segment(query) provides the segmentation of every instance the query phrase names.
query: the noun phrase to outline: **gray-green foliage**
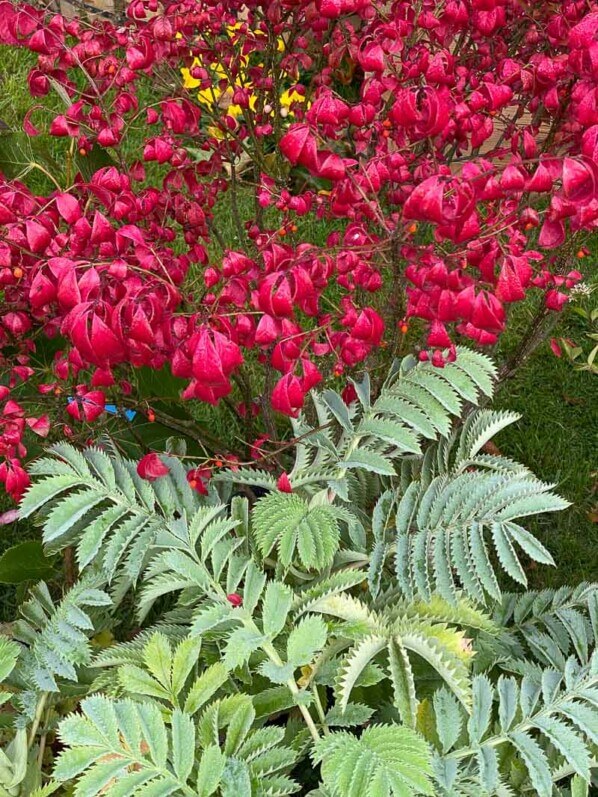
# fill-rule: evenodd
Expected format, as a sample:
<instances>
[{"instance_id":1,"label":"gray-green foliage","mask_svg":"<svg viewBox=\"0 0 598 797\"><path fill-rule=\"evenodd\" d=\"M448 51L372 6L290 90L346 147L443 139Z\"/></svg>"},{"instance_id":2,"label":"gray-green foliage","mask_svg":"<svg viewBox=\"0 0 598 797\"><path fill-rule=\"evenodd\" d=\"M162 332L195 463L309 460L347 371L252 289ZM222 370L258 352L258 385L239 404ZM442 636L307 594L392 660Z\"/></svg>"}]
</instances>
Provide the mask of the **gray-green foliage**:
<instances>
[{"instance_id":1,"label":"gray-green foliage","mask_svg":"<svg viewBox=\"0 0 598 797\"><path fill-rule=\"evenodd\" d=\"M10 641L0 644L0 674L5 674L20 729L0 762L0 786L17 795L73 788L74 797L180 795L247 797L311 792L314 797L511 796L529 793L584 797L596 766L598 714L598 588L587 584L554 592L508 592L509 580L525 584L525 559L552 565L550 554L522 524L528 516L564 508L566 503L522 465L484 450L486 442L518 416L479 406L492 396L495 370L488 357L460 348L456 362L440 369L408 359L395 368L376 397L367 376L355 385L359 400L348 406L330 389L313 396L313 411L295 421L295 462L288 470L293 492L278 492L273 472L243 469L213 478L208 497L191 491L181 459L171 453L162 457L170 474L149 483L109 445L80 452L68 445L56 446L32 467L33 484L23 499L20 514L37 518L48 550L75 548L82 578L61 598L39 584L26 600ZM82 701L57 727L63 749L47 785L33 776L41 742L66 694ZM124 605L134 607L141 632L95 653L90 641L98 631L111 627Z\"/></svg>"}]
</instances>

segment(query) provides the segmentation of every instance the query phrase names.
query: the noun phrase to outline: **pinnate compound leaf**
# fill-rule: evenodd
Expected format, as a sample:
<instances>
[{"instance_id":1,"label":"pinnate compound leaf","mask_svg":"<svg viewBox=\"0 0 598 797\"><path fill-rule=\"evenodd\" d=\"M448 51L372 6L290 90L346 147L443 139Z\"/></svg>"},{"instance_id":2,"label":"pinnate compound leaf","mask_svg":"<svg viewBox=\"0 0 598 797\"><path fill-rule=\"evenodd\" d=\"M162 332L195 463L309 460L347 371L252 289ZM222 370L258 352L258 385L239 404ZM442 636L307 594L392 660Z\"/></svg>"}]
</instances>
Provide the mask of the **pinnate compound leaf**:
<instances>
[{"instance_id":1,"label":"pinnate compound leaf","mask_svg":"<svg viewBox=\"0 0 598 797\"><path fill-rule=\"evenodd\" d=\"M434 795L434 789L430 779L431 771L430 754L426 742L413 730L397 725L376 725L367 728L359 738L348 732L334 732L322 738L315 744L313 754L314 761L321 764L321 772L324 785L333 797L363 797L367 795L387 795L394 797L406 797L419 794Z\"/></svg>"},{"instance_id":2,"label":"pinnate compound leaf","mask_svg":"<svg viewBox=\"0 0 598 797\"><path fill-rule=\"evenodd\" d=\"M305 568L320 570L330 565L339 546L340 532L334 512L330 507L323 505L310 507L306 501L298 495L273 492L258 501L253 511L252 517L254 534L260 551L263 556L268 556L276 546L282 566L288 567L295 562L297 553Z\"/></svg>"}]
</instances>

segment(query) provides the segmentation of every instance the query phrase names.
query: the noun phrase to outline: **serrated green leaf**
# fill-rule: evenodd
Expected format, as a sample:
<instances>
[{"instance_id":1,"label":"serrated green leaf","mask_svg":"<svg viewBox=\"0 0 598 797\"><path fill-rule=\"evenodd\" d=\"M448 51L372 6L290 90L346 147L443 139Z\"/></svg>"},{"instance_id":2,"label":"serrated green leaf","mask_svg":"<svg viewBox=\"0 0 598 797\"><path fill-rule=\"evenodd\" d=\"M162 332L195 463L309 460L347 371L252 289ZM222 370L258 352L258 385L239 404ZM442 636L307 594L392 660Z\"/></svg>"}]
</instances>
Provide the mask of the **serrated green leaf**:
<instances>
[{"instance_id":1,"label":"serrated green leaf","mask_svg":"<svg viewBox=\"0 0 598 797\"><path fill-rule=\"evenodd\" d=\"M313 616L308 616L293 628L289 636L287 643L287 660L295 667L306 665L312 662L316 653L324 647L327 637L327 628L321 617Z\"/></svg>"},{"instance_id":2,"label":"serrated green leaf","mask_svg":"<svg viewBox=\"0 0 598 797\"><path fill-rule=\"evenodd\" d=\"M339 544L340 532L334 511L325 505L310 507L304 499L295 494L278 493L270 493L256 503L252 516L253 527L259 549L263 556L269 555L274 547L278 548L279 561L287 568L294 563L296 551L304 566L309 569L323 569L331 564Z\"/></svg>"},{"instance_id":3,"label":"serrated green leaf","mask_svg":"<svg viewBox=\"0 0 598 797\"><path fill-rule=\"evenodd\" d=\"M321 772L325 787L339 797L363 797L367 794L375 795L379 793L399 797L415 794L434 795L434 790L430 778L431 770L428 746L414 731L400 726L377 726L367 727L359 738L347 732L334 732L321 739L315 744L313 753L314 761L321 764Z\"/></svg>"},{"instance_id":4,"label":"serrated green leaf","mask_svg":"<svg viewBox=\"0 0 598 797\"><path fill-rule=\"evenodd\" d=\"M266 659L259 667L259 672L275 684L285 684L293 677L295 667L290 663L278 665Z\"/></svg>"},{"instance_id":5,"label":"serrated green leaf","mask_svg":"<svg viewBox=\"0 0 598 797\"><path fill-rule=\"evenodd\" d=\"M436 722L436 731L439 739L442 745L442 751L445 755L454 746L460 736L463 725L463 715L459 704L454 695L444 688L435 692L433 698L434 714Z\"/></svg>"},{"instance_id":6,"label":"serrated green leaf","mask_svg":"<svg viewBox=\"0 0 598 797\"><path fill-rule=\"evenodd\" d=\"M351 432L353 431L353 425L350 418L347 406L339 394L329 389L323 391L322 398L325 403L337 420L346 431Z\"/></svg>"},{"instance_id":7,"label":"serrated green leaf","mask_svg":"<svg viewBox=\"0 0 598 797\"><path fill-rule=\"evenodd\" d=\"M349 703L343 712L339 706L335 706L328 711L325 718L326 724L330 727L352 727L364 725L369 721L374 713L374 709L367 705L356 703Z\"/></svg>"},{"instance_id":8,"label":"serrated green leaf","mask_svg":"<svg viewBox=\"0 0 598 797\"><path fill-rule=\"evenodd\" d=\"M2 682L10 675L16 664L22 649L16 642L4 636L0 635L0 682Z\"/></svg>"},{"instance_id":9,"label":"serrated green leaf","mask_svg":"<svg viewBox=\"0 0 598 797\"><path fill-rule=\"evenodd\" d=\"M224 654L224 663L228 670L234 669L246 663L253 652L254 652L268 639L264 636L246 628L239 628L232 632L228 639Z\"/></svg>"},{"instance_id":10,"label":"serrated green leaf","mask_svg":"<svg viewBox=\"0 0 598 797\"><path fill-rule=\"evenodd\" d=\"M185 714L176 708L172 713L171 718L172 750L172 760L174 771L180 782L186 782L194 765L195 757L195 727L189 715Z\"/></svg>"},{"instance_id":11,"label":"serrated green leaf","mask_svg":"<svg viewBox=\"0 0 598 797\"><path fill-rule=\"evenodd\" d=\"M534 719L534 724L552 743L562 754L567 762L571 765L575 773L588 782L590 778L591 759L588 748L576 733L564 722L554 717L546 716L541 716Z\"/></svg>"},{"instance_id":12,"label":"serrated green leaf","mask_svg":"<svg viewBox=\"0 0 598 797\"><path fill-rule=\"evenodd\" d=\"M220 783L224 770L226 762L226 758L217 745L211 745L204 750L201 757L198 769L197 786L197 797L210 797L217 789Z\"/></svg>"},{"instance_id":13,"label":"serrated green leaf","mask_svg":"<svg viewBox=\"0 0 598 797\"><path fill-rule=\"evenodd\" d=\"M468 731L471 739L477 744L481 741L489 726L491 718L493 701L493 688L488 678L484 675L478 675L473 679L472 690L473 703L471 715L468 722Z\"/></svg>"},{"instance_id":14,"label":"serrated green leaf","mask_svg":"<svg viewBox=\"0 0 598 797\"><path fill-rule=\"evenodd\" d=\"M399 640L391 639L388 645L389 665L394 697L394 704L398 710L402 721L407 727L415 728L417 703L415 689L415 682L412 667L406 652Z\"/></svg>"},{"instance_id":15,"label":"serrated green leaf","mask_svg":"<svg viewBox=\"0 0 598 797\"><path fill-rule=\"evenodd\" d=\"M395 446L402 451L417 454L421 454L421 448L419 444L418 436L410 429L398 423L388 420L369 418L360 423L359 433L366 434Z\"/></svg>"},{"instance_id":16,"label":"serrated green leaf","mask_svg":"<svg viewBox=\"0 0 598 797\"><path fill-rule=\"evenodd\" d=\"M205 669L203 673L196 679L190 689L186 699L184 709L187 714L193 715L209 700L226 681L228 677L228 671L226 666L221 662L216 662Z\"/></svg>"},{"instance_id":17,"label":"serrated green leaf","mask_svg":"<svg viewBox=\"0 0 598 797\"><path fill-rule=\"evenodd\" d=\"M235 756L245 740L250 730L255 719L255 710L251 701L248 699L242 702L234 713L230 721L225 740L224 751L227 756Z\"/></svg>"},{"instance_id":18,"label":"serrated green leaf","mask_svg":"<svg viewBox=\"0 0 598 797\"><path fill-rule=\"evenodd\" d=\"M221 778L221 793L222 797L252 797L251 779L249 769L246 763L238 759L232 758L227 758Z\"/></svg>"},{"instance_id":19,"label":"serrated green leaf","mask_svg":"<svg viewBox=\"0 0 598 797\"><path fill-rule=\"evenodd\" d=\"M395 469L390 459L378 453L364 447L360 447L352 451L348 458L342 460L342 467L349 469L364 469L381 475L392 476L396 475Z\"/></svg>"},{"instance_id":20,"label":"serrated green leaf","mask_svg":"<svg viewBox=\"0 0 598 797\"><path fill-rule=\"evenodd\" d=\"M128 664L119 668L118 674L119 680L124 690L130 694L143 695L169 700L170 695L170 691L153 678L147 671L135 665Z\"/></svg>"},{"instance_id":21,"label":"serrated green leaf","mask_svg":"<svg viewBox=\"0 0 598 797\"><path fill-rule=\"evenodd\" d=\"M179 695L183 688L191 672L196 665L198 661L201 648L201 638L187 637L179 643L175 651L172 661L171 686L173 695Z\"/></svg>"},{"instance_id":22,"label":"serrated green leaf","mask_svg":"<svg viewBox=\"0 0 598 797\"><path fill-rule=\"evenodd\" d=\"M278 582L270 582L267 586L262 606L262 614L263 630L265 635L273 639L280 634L284 627L293 601L293 594L291 589L285 585Z\"/></svg>"},{"instance_id":23,"label":"serrated green leaf","mask_svg":"<svg viewBox=\"0 0 598 797\"><path fill-rule=\"evenodd\" d=\"M552 793L552 779L549 765L545 755L538 743L528 734L521 732L511 733L509 738L521 755L524 761L530 777L531 782L539 797L551 797Z\"/></svg>"}]
</instances>

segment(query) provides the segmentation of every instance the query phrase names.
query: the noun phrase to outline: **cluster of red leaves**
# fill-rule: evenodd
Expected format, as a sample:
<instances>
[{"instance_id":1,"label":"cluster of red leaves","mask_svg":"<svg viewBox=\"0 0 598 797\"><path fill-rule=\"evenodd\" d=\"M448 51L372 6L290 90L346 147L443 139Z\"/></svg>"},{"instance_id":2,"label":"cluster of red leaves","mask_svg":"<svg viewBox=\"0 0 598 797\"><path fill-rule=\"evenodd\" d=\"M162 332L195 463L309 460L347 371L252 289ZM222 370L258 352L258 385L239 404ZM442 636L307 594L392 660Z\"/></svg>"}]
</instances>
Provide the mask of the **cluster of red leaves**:
<instances>
[{"instance_id":1,"label":"cluster of red leaves","mask_svg":"<svg viewBox=\"0 0 598 797\"><path fill-rule=\"evenodd\" d=\"M92 421L104 412L107 390L129 390L126 368L170 366L174 375L189 380L183 396L215 403L232 391L232 379L249 351L281 374L270 396L273 408L294 417L303 405L306 393L322 379L322 361L337 374L362 361L383 342L385 324L413 315L427 322L420 353L440 366L453 355L456 334L486 345L495 342L505 326L505 304L522 300L530 287L545 291L546 307L559 311L580 274L566 258L575 236L598 225L598 4L589 0L531 3L526 0L439 0L380 2L364 0L132 0L125 25L93 24L47 15L24 3L0 2L0 42L25 47L39 56L29 76L30 93L38 101L56 88L69 104L44 125L52 136L68 138L81 156L107 148L116 162L43 196L35 196L24 183L0 178L0 283L5 295L0 322L0 353L8 375L0 421L0 478L15 497L27 483L19 463L26 452L22 438L26 426L39 432L45 422L28 416L9 395L14 385L37 374L31 364L38 336L62 340L51 377L40 380L41 393L55 392L63 380L73 397L66 410L76 420ZM208 256L219 239L213 205L229 191L239 245ZM255 206L248 218L240 218L236 200L237 165L246 159L254 169ZM325 247L296 239L303 217L336 220ZM180 79L185 66L201 91L229 99L202 105ZM45 112L36 105L23 124L29 136L39 135ZM282 110L279 100L285 88L303 99ZM291 166L305 176L301 189L287 177ZM140 149L131 156L130 142L142 138Z\"/></svg>"}]
</instances>

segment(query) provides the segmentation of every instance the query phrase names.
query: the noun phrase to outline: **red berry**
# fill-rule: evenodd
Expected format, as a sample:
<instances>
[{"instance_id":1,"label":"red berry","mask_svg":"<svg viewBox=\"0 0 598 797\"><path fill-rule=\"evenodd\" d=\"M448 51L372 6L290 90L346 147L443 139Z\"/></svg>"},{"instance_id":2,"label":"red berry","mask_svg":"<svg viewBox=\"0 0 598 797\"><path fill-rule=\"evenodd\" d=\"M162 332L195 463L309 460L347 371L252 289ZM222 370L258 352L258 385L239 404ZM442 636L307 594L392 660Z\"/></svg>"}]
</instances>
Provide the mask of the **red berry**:
<instances>
[{"instance_id":1,"label":"red berry","mask_svg":"<svg viewBox=\"0 0 598 797\"><path fill-rule=\"evenodd\" d=\"M236 593L231 593L226 596L227 601L234 607L239 607L242 605L243 601L242 597Z\"/></svg>"}]
</instances>

